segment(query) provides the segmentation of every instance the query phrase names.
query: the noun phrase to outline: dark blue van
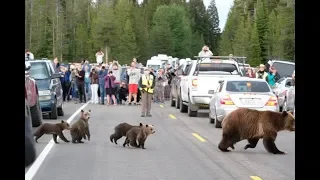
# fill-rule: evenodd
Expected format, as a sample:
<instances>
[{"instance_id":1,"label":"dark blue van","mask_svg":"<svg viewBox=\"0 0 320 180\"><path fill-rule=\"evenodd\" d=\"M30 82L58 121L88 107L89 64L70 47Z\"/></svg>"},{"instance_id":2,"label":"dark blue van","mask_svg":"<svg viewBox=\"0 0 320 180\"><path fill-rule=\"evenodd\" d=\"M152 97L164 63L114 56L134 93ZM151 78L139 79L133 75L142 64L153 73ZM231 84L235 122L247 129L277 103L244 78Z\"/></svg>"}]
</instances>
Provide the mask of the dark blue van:
<instances>
[{"instance_id":1,"label":"dark blue van","mask_svg":"<svg viewBox=\"0 0 320 180\"><path fill-rule=\"evenodd\" d=\"M30 76L34 78L38 87L40 105L43 114L49 114L50 119L56 119L60 116L64 116L63 105L63 92L60 80L61 75L60 75L58 70L55 67L53 61L49 60L33 60L29 61L31 65L30 72Z\"/></svg>"}]
</instances>

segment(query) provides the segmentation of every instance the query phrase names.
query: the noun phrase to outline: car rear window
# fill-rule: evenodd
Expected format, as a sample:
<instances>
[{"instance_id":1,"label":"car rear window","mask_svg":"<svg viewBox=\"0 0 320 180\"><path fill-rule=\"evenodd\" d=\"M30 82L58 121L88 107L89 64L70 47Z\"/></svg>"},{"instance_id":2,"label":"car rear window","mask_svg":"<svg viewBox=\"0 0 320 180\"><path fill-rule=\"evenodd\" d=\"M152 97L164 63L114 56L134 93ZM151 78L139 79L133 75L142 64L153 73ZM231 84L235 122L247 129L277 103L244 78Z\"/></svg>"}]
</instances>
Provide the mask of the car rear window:
<instances>
[{"instance_id":1,"label":"car rear window","mask_svg":"<svg viewBox=\"0 0 320 180\"><path fill-rule=\"evenodd\" d=\"M45 79L50 78L50 76L45 62L30 62L31 66L30 71L29 69L31 77L33 77L35 79Z\"/></svg>"},{"instance_id":2,"label":"car rear window","mask_svg":"<svg viewBox=\"0 0 320 180\"><path fill-rule=\"evenodd\" d=\"M226 87L226 91L233 92L270 92L270 90L269 86L266 82L256 81L228 81Z\"/></svg>"},{"instance_id":3,"label":"car rear window","mask_svg":"<svg viewBox=\"0 0 320 180\"><path fill-rule=\"evenodd\" d=\"M239 74L237 67L235 64L225 63L201 63L197 65L196 70L196 72L199 66L199 73L203 73L208 74L208 73L213 74Z\"/></svg>"},{"instance_id":4,"label":"car rear window","mask_svg":"<svg viewBox=\"0 0 320 180\"><path fill-rule=\"evenodd\" d=\"M278 62L275 62L271 65L274 67L275 67L281 78L282 77L291 77L295 69L295 65L291 64Z\"/></svg>"}]
</instances>

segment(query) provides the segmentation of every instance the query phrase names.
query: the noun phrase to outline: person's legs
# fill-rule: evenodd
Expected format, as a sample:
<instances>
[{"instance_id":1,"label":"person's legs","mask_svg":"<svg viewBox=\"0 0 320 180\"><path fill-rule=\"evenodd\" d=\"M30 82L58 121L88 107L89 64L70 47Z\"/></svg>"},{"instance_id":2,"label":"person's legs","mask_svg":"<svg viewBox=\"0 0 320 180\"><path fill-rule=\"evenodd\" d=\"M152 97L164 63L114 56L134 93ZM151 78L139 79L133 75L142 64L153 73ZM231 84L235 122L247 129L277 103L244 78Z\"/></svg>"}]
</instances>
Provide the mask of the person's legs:
<instances>
[{"instance_id":1,"label":"person's legs","mask_svg":"<svg viewBox=\"0 0 320 180\"><path fill-rule=\"evenodd\" d=\"M132 95L132 91L134 87L133 88L133 84L129 84L128 87L129 94L128 97L128 105L131 105Z\"/></svg>"},{"instance_id":2,"label":"person's legs","mask_svg":"<svg viewBox=\"0 0 320 180\"><path fill-rule=\"evenodd\" d=\"M99 103L98 90L98 84L94 84L91 86L94 86L93 91L90 93L94 94L94 99L92 99L96 105L97 104Z\"/></svg>"},{"instance_id":3,"label":"person's legs","mask_svg":"<svg viewBox=\"0 0 320 180\"><path fill-rule=\"evenodd\" d=\"M159 101L162 103L164 103L165 97L164 96L164 92L165 88L162 86L163 87L159 87L159 95L158 93Z\"/></svg>"},{"instance_id":4,"label":"person's legs","mask_svg":"<svg viewBox=\"0 0 320 180\"><path fill-rule=\"evenodd\" d=\"M136 84L132 84L132 95L134 99L134 102L132 103L136 104L137 103L137 99L138 85Z\"/></svg>"},{"instance_id":5,"label":"person's legs","mask_svg":"<svg viewBox=\"0 0 320 180\"><path fill-rule=\"evenodd\" d=\"M77 87L79 94L79 100L81 104L82 102L83 98L82 100L83 96L84 93L82 88L83 84L81 83L78 83L78 87ZM82 84L82 87L81 85Z\"/></svg>"},{"instance_id":6,"label":"person's legs","mask_svg":"<svg viewBox=\"0 0 320 180\"><path fill-rule=\"evenodd\" d=\"M79 90L79 92L81 88L83 98L83 102L86 103L86 98L85 89L84 85L85 87L84 83L79 83L79 88L80 86Z\"/></svg>"},{"instance_id":7,"label":"person's legs","mask_svg":"<svg viewBox=\"0 0 320 180\"><path fill-rule=\"evenodd\" d=\"M103 104L104 104L105 92L105 90L104 85L100 85L99 87L100 93L100 103Z\"/></svg>"},{"instance_id":8,"label":"person's legs","mask_svg":"<svg viewBox=\"0 0 320 180\"><path fill-rule=\"evenodd\" d=\"M95 93L91 93L91 96L92 104L96 103L94 101L95 97ZM94 92L94 86L92 85L90 86L91 92Z\"/></svg>"},{"instance_id":9,"label":"person's legs","mask_svg":"<svg viewBox=\"0 0 320 180\"><path fill-rule=\"evenodd\" d=\"M149 93L145 93L147 94L146 97L147 101L146 99L146 107L147 105L146 110L146 115L147 117L151 117L152 116L150 112L151 110L152 98L153 94Z\"/></svg>"},{"instance_id":10,"label":"person's legs","mask_svg":"<svg viewBox=\"0 0 320 180\"><path fill-rule=\"evenodd\" d=\"M142 108L141 113L141 117L145 117L147 110L147 94L149 93L145 92L140 93L142 94L141 100L142 104L141 102Z\"/></svg>"}]
</instances>

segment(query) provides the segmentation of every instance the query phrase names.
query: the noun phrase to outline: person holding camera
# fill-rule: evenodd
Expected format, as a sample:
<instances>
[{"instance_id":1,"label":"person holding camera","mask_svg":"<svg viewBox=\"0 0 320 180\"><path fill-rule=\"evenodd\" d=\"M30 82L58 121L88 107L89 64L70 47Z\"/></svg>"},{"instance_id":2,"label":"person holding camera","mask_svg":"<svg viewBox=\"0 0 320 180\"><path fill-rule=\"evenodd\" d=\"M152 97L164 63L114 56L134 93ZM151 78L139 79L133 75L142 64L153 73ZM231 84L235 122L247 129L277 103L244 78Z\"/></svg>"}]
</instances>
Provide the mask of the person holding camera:
<instances>
[{"instance_id":1,"label":"person holding camera","mask_svg":"<svg viewBox=\"0 0 320 180\"><path fill-rule=\"evenodd\" d=\"M155 81L154 76L150 75L150 71L149 69L145 69L144 72L143 76L142 74L139 80L139 85L141 89L142 98L141 96L142 104L142 110L141 117L150 117L152 116L150 112L151 110L152 99L155 85Z\"/></svg>"},{"instance_id":2,"label":"person holding camera","mask_svg":"<svg viewBox=\"0 0 320 180\"><path fill-rule=\"evenodd\" d=\"M62 75L60 79L63 91L63 101L64 103L67 97L67 101L71 100L70 99L70 95L69 97L68 94L71 84L70 77L71 73L66 67L62 66L60 66L60 67L62 74Z\"/></svg>"},{"instance_id":3,"label":"person holding camera","mask_svg":"<svg viewBox=\"0 0 320 180\"><path fill-rule=\"evenodd\" d=\"M25 51L25 56L26 60L33 60L34 58L33 52L32 54L27 48Z\"/></svg>"},{"instance_id":4,"label":"person holding camera","mask_svg":"<svg viewBox=\"0 0 320 180\"><path fill-rule=\"evenodd\" d=\"M203 57L208 57L213 56L213 53L210 51L208 46L206 45L204 45L202 49L202 51L200 51L198 56Z\"/></svg>"},{"instance_id":5,"label":"person holding camera","mask_svg":"<svg viewBox=\"0 0 320 180\"><path fill-rule=\"evenodd\" d=\"M98 94L98 90L99 84L98 86L99 80L99 76L94 68L93 68L91 72L89 78L90 76L91 90L91 95L92 93L91 99L93 104L98 104L99 102Z\"/></svg>"},{"instance_id":6,"label":"person holding camera","mask_svg":"<svg viewBox=\"0 0 320 180\"><path fill-rule=\"evenodd\" d=\"M165 84L167 80L166 76L164 75L164 71L163 69L159 69L156 80L155 85L154 101L157 103L158 102L164 103L164 92Z\"/></svg>"},{"instance_id":7,"label":"person holding camera","mask_svg":"<svg viewBox=\"0 0 320 180\"><path fill-rule=\"evenodd\" d=\"M111 97L113 101L115 106L117 105L117 101L115 97L116 90L115 87L115 83L116 77L114 76L112 71L109 71L107 76L105 76L105 85L107 100L107 105L110 105L110 97Z\"/></svg>"}]
</instances>

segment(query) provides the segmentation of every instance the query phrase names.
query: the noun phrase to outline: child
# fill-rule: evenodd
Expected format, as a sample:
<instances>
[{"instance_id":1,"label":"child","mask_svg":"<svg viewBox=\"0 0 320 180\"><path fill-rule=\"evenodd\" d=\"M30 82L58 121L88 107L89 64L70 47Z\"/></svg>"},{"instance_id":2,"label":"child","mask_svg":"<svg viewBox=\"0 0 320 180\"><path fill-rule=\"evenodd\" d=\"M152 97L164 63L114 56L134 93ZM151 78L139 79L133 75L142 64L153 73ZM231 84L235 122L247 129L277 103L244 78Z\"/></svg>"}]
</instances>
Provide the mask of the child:
<instances>
[{"instance_id":1,"label":"child","mask_svg":"<svg viewBox=\"0 0 320 180\"><path fill-rule=\"evenodd\" d=\"M119 90L118 89L119 102L120 106L122 104L122 100L126 101L125 102L127 101L128 91L127 87L126 86L125 82L121 82Z\"/></svg>"}]
</instances>

